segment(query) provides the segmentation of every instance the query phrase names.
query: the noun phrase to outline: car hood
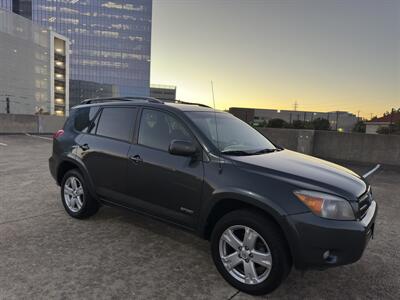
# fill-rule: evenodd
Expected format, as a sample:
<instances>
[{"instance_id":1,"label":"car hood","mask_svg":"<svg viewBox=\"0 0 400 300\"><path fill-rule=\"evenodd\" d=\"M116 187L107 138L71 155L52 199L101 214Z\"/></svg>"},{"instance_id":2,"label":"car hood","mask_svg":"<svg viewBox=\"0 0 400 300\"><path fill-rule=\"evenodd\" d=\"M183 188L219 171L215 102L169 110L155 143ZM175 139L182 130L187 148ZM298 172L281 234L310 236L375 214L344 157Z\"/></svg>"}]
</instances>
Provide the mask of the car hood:
<instances>
[{"instance_id":1,"label":"car hood","mask_svg":"<svg viewBox=\"0 0 400 300\"><path fill-rule=\"evenodd\" d=\"M251 171L260 172L264 175L277 178L287 181L302 188L322 191L337 194L350 200L355 200L365 192L367 188L367 184L361 176L346 168L330 162L307 155L285 149L280 151L258 155L242 156L230 156L229 158L239 166L247 169Z\"/></svg>"}]
</instances>

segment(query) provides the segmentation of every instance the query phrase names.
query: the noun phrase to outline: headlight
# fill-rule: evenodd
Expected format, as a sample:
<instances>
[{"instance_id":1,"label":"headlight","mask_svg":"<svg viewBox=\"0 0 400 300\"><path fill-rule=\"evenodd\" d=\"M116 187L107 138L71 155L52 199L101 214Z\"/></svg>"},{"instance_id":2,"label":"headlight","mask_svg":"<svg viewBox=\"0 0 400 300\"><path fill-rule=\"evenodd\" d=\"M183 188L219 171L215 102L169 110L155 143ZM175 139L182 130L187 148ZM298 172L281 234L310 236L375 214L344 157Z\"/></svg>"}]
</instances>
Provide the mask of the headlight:
<instances>
[{"instance_id":1,"label":"headlight","mask_svg":"<svg viewBox=\"0 0 400 300\"><path fill-rule=\"evenodd\" d=\"M328 194L312 191L307 191L301 190L299 191L295 191L294 193L298 199L302 202L315 214L321 217L329 219L342 220L354 220L355 218L353 210L349 202L342 198Z\"/></svg>"}]
</instances>

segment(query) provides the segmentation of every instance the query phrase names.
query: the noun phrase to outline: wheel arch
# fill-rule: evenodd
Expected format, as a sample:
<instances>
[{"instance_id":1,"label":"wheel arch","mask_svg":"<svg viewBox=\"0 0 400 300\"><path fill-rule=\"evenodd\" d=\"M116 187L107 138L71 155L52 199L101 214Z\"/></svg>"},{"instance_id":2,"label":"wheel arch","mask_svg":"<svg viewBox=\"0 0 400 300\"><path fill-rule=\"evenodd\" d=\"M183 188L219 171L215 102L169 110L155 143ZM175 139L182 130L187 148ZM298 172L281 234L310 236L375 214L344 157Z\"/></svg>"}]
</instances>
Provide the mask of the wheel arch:
<instances>
[{"instance_id":1,"label":"wheel arch","mask_svg":"<svg viewBox=\"0 0 400 300\"><path fill-rule=\"evenodd\" d=\"M292 260L295 260L294 247L290 242L292 234L287 223L286 214L284 211L275 204L269 205L269 200L265 199L262 201L251 197L240 195L226 194L228 195L222 195L213 201L213 205L209 207L207 216L202 225L201 236L206 239L209 240L214 227L220 218L222 218L224 215L233 211L242 209L246 210L250 210L263 215L275 224L277 228L282 235Z\"/></svg>"},{"instance_id":2,"label":"wheel arch","mask_svg":"<svg viewBox=\"0 0 400 300\"><path fill-rule=\"evenodd\" d=\"M60 185L65 174L69 171L73 169L77 169L82 175L84 179L88 189L91 196L94 197L96 196L93 183L90 176L88 171L83 163L77 159L67 156L62 161L58 166L56 176L57 183Z\"/></svg>"}]
</instances>

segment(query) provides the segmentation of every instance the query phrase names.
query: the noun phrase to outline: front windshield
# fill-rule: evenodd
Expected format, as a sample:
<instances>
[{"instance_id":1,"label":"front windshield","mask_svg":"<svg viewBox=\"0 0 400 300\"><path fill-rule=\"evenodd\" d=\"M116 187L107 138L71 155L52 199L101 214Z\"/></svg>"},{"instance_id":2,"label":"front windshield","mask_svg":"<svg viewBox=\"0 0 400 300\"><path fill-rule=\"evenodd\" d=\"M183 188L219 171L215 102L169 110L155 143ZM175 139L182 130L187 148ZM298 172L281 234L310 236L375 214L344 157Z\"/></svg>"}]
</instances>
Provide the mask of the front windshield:
<instances>
[{"instance_id":1,"label":"front windshield","mask_svg":"<svg viewBox=\"0 0 400 300\"><path fill-rule=\"evenodd\" d=\"M275 151L276 147L272 143L256 130L241 120L228 113L218 112L186 112L188 116L207 137L222 153L236 155L249 155L263 152ZM217 119L217 127L215 122Z\"/></svg>"}]
</instances>

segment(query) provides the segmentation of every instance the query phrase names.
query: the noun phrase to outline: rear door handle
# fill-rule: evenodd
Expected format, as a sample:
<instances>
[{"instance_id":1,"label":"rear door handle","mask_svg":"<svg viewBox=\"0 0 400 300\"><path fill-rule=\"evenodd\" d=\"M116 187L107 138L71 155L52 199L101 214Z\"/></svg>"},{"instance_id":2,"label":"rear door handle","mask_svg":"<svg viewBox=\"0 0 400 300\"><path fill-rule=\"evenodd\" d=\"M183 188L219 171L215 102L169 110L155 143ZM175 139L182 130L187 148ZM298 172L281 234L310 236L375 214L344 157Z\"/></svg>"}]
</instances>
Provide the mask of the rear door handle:
<instances>
[{"instance_id":1,"label":"rear door handle","mask_svg":"<svg viewBox=\"0 0 400 300\"><path fill-rule=\"evenodd\" d=\"M133 155L135 156L130 156L129 159L135 163L139 163L143 162L142 157L141 159L140 155Z\"/></svg>"},{"instance_id":2,"label":"rear door handle","mask_svg":"<svg viewBox=\"0 0 400 300\"><path fill-rule=\"evenodd\" d=\"M79 145L80 148L84 151L86 151L90 149L89 145L86 143L82 145Z\"/></svg>"}]
</instances>

